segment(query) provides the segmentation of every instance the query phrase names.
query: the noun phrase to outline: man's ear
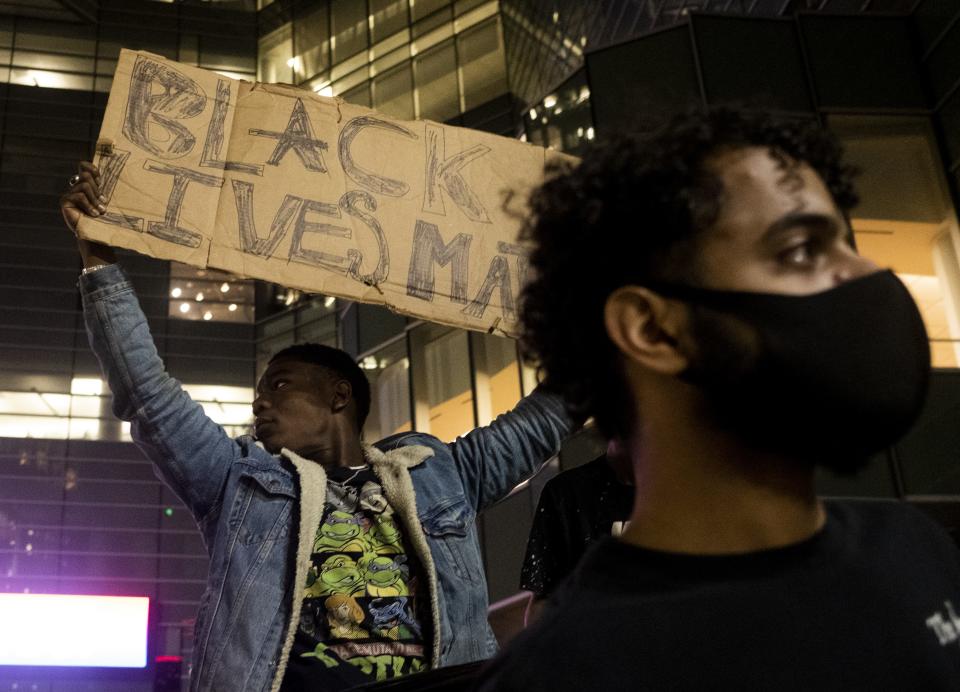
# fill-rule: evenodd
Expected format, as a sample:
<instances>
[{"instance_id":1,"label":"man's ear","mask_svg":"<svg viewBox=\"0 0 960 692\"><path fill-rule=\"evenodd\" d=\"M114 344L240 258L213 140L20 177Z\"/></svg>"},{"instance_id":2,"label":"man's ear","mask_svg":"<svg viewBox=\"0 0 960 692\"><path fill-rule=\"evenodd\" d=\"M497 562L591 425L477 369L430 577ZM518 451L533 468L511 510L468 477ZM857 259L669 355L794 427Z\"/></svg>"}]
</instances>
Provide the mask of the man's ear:
<instances>
[{"instance_id":1,"label":"man's ear","mask_svg":"<svg viewBox=\"0 0 960 692\"><path fill-rule=\"evenodd\" d=\"M352 399L352 386L348 380L342 379L334 383L332 391L333 392L331 406L333 412L338 413L346 409Z\"/></svg>"},{"instance_id":2,"label":"man's ear","mask_svg":"<svg viewBox=\"0 0 960 692\"><path fill-rule=\"evenodd\" d=\"M678 348L679 335L686 323L687 313L682 303L666 299L647 289L639 286L625 286L617 289L606 300L604 313L605 325L608 335L624 356L650 370L667 375L675 375L683 371L688 365L688 359Z\"/></svg>"}]
</instances>

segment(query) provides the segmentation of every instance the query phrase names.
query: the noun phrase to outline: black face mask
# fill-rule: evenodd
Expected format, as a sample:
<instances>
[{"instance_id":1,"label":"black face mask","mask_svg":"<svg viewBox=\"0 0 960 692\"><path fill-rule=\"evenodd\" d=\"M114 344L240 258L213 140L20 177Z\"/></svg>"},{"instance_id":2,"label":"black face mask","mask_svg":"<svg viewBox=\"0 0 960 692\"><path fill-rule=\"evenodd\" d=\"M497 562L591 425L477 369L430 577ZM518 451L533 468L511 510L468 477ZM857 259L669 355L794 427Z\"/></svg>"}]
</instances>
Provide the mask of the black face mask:
<instances>
[{"instance_id":1,"label":"black face mask","mask_svg":"<svg viewBox=\"0 0 960 692\"><path fill-rule=\"evenodd\" d=\"M710 290L684 286L649 286L660 294L690 303L698 352L691 356L691 365L681 376L703 390L715 419L754 447L784 454L844 472L856 471L875 453L897 441L914 423L925 400L930 368L930 356L926 332L916 304L902 282L891 271L880 271L820 293L804 296Z\"/></svg>"}]
</instances>

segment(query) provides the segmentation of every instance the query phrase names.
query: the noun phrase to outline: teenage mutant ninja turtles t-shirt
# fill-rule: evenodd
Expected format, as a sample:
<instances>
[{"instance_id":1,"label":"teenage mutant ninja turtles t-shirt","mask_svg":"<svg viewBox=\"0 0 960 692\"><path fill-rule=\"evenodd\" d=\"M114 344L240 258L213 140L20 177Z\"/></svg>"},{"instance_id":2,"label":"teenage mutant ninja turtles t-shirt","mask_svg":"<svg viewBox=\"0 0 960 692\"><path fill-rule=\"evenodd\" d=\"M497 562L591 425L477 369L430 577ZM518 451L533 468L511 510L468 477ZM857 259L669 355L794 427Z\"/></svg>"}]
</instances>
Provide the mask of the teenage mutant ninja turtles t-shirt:
<instances>
[{"instance_id":1,"label":"teenage mutant ninja turtles t-shirt","mask_svg":"<svg viewBox=\"0 0 960 692\"><path fill-rule=\"evenodd\" d=\"M326 504L314 543L299 625L281 688L284 692L313 689L335 690L424 670L428 664L422 623L429 622L421 596L425 587L421 566L407 549L403 530L374 473L366 466L357 468L341 467L329 471Z\"/></svg>"}]
</instances>

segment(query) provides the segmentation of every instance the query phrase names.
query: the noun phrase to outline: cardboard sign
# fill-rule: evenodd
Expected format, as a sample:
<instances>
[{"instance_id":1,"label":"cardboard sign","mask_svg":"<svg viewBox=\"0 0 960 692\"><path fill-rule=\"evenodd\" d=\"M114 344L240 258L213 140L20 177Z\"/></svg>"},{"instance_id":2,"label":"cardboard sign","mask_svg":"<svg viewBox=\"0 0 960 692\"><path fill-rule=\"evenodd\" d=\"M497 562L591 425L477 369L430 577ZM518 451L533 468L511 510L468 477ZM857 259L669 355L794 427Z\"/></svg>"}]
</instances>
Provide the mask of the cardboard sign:
<instances>
[{"instance_id":1,"label":"cardboard sign","mask_svg":"<svg viewBox=\"0 0 960 692\"><path fill-rule=\"evenodd\" d=\"M289 86L245 82L141 52L122 51L100 134L97 159L108 213L80 220L81 237L164 259L223 270L307 291L386 305L399 312L450 325L511 334L516 329L518 295L528 267L524 249L516 243L519 216L504 209L505 193L522 197L542 179L545 163L557 153L504 137L423 121L396 121L370 110Z\"/></svg>"}]
</instances>

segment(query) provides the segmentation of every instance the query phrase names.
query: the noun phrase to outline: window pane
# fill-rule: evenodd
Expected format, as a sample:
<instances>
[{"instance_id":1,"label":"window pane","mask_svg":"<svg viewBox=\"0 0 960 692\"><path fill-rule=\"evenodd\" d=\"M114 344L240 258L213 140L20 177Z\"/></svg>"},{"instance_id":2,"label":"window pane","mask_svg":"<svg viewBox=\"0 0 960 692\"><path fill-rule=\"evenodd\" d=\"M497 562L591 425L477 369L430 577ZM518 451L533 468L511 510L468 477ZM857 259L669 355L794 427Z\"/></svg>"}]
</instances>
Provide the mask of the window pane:
<instances>
[{"instance_id":1,"label":"window pane","mask_svg":"<svg viewBox=\"0 0 960 692\"><path fill-rule=\"evenodd\" d=\"M333 62L337 63L342 60L353 55L359 51L367 48L367 19L365 3L354 0L335 0L331 6L331 15L333 42Z\"/></svg>"},{"instance_id":2,"label":"window pane","mask_svg":"<svg viewBox=\"0 0 960 692\"><path fill-rule=\"evenodd\" d=\"M450 0L414 0L411 3L411 12L415 21L432 13L442 7L450 5Z\"/></svg>"},{"instance_id":3,"label":"window pane","mask_svg":"<svg viewBox=\"0 0 960 692\"><path fill-rule=\"evenodd\" d=\"M944 180L935 142L926 118L882 116L832 116L829 124L843 142L848 161L861 170L857 183L862 203L850 214L858 250L882 267L891 267L905 283L919 305L931 342L931 353L934 367L959 367L960 356L960 233Z\"/></svg>"},{"instance_id":4,"label":"window pane","mask_svg":"<svg viewBox=\"0 0 960 692\"><path fill-rule=\"evenodd\" d=\"M411 430L409 361L406 349L406 340L402 339L361 360L360 364L365 371L371 384L371 411L364 429L364 438L371 442L382 439L392 434Z\"/></svg>"},{"instance_id":5,"label":"window pane","mask_svg":"<svg viewBox=\"0 0 960 692\"><path fill-rule=\"evenodd\" d=\"M470 377L469 349L467 332L434 325L424 325L411 332L411 341L417 430L428 432L445 441L451 441L474 428L473 398Z\"/></svg>"},{"instance_id":6,"label":"window pane","mask_svg":"<svg viewBox=\"0 0 960 692\"><path fill-rule=\"evenodd\" d=\"M408 25L408 17L407 0L370 0L370 10L372 18L373 41L377 42L389 36Z\"/></svg>"},{"instance_id":7,"label":"window pane","mask_svg":"<svg viewBox=\"0 0 960 692\"><path fill-rule=\"evenodd\" d=\"M484 103L506 92L507 88L503 48L501 43L499 19L488 22L457 36L458 49L464 94L464 109L469 110Z\"/></svg>"},{"instance_id":8,"label":"window pane","mask_svg":"<svg viewBox=\"0 0 960 692\"><path fill-rule=\"evenodd\" d=\"M42 70L14 68L10 70L9 80L11 83L55 89L67 89L81 91L90 90L93 86L93 75L81 75Z\"/></svg>"},{"instance_id":9,"label":"window pane","mask_svg":"<svg viewBox=\"0 0 960 692\"><path fill-rule=\"evenodd\" d=\"M460 111L456 69L455 50L452 41L417 57L414 62L417 86L418 110L418 117L432 119L442 122L457 115Z\"/></svg>"},{"instance_id":10,"label":"window pane","mask_svg":"<svg viewBox=\"0 0 960 692\"><path fill-rule=\"evenodd\" d=\"M478 422L481 426L487 424L499 415L512 409L521 398L521 376L516 348L516 342L512 339L480 333L473 333L469 336L473 341Z\"/></svg>"},{"instance_id":11,"label":"window pane","mask_svg":"<svg viewBox=\"0 0 960 692\"><path fill-rule=\"evenodd\" d=\"M364 83L341 94L345 101L352 104L367 107L372 107L369 85L369 81Z\"/></svg>"},{"instance_id":12,"label":"window pane","mask_svg":"<svg viewBox=\"0 0 960 692\"><path fill-rule=\"evenodd\" d=\"M289 23L259 40L259 60L258 81L271 83L278 82L292 83L294 78L292 67L293 63L291 29Z\"/></svg>"},{"instance_id":13,"label":"window pane","mask_svg":"<svg viewBox=\"0 0 960 692\"><path fill-rule=\"evenodd\" d=\"M373 88L374 108L387 115L400 119L414 119L413 88L410 66L409 62L377 77L373 81Z\"/></svg>"},{"instance_id":14,"label":"window pane","mask_svg":"<svg viewBox=\"0 0 960 692\"><path fill-rule=\"evenodd\" d=\"M14 53L13 60L13 65L19 67L36 68L44 70L64 70L76 72L93 72L95 60L91 57L80 57L50 54L30 51L19 50Z\"/></svg>"},{"instance_id":15,"label":"window pane","mask_svg":"<svg viewBox=\"0 0 960 692\"><path fill-rule=\"evenodd\" d=\"M297 52L294 63L298 83L308 79L328 68L329 31L327 11L327 6L322 6L298 17L295 21L294 48Z\"/></svg>"}]
</instances>

